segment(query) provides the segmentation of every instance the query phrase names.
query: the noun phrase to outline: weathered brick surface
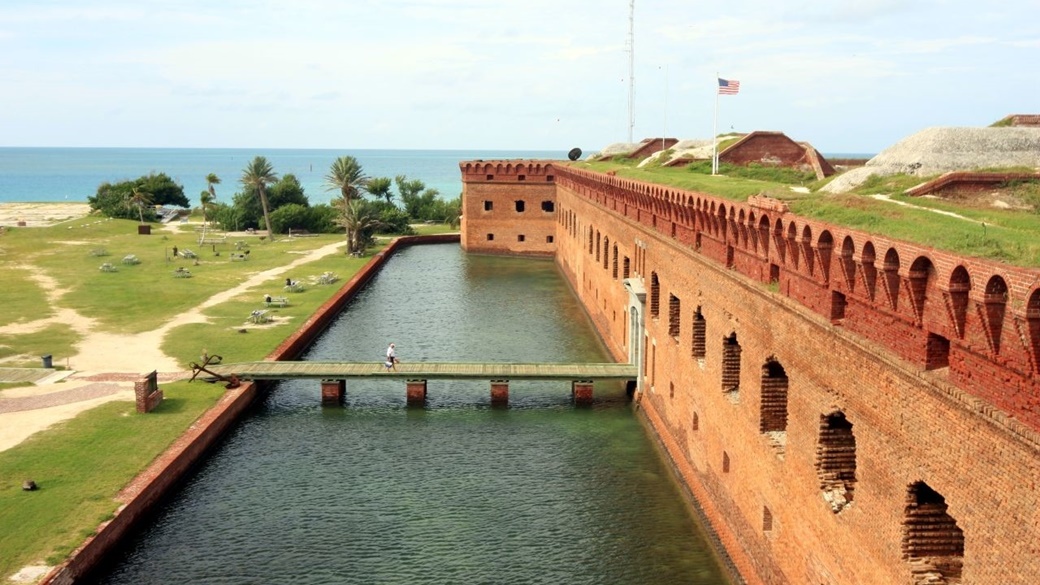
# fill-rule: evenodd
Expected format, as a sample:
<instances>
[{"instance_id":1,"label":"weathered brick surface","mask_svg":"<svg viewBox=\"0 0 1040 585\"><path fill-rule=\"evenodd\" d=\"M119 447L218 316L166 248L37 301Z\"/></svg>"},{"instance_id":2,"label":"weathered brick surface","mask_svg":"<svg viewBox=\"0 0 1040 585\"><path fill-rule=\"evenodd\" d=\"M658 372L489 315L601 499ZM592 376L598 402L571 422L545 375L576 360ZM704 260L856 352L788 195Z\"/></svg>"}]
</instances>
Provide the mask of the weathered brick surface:
<instances>
[{"instance_id":1,"label":"weathered brick surface","mask_svg":"<svg viewBox=\"0 0 1040 585\"><path fill-rule=\"evenodd\" d=\"M738 569L750 583L911 583L911 563L903 557L909 489L920 481L941 494L964 537L962 582L980 584L1033 583L1040 572L1040 515L1035 507L1040 476L1040 421L1037 363L1040 329L1039 272L954 256L950 253L694 193L568 168L556 168L556 261L584 304L611 353L622 362L629 357L628 295L613 270L614 246L647 290L647 328L635 334L646 341L641 407L692 493L696 496ZM854 439L854 496L846 506L825 499L824 486L834 486L835 465L847 477L849 440L841 439L820 450L821 419L840 412L851 425ZM782 365L787 381L786 429L762 433L762 368L771 360ZM740 347L739 392L723 392L724 339L734 334ZM704 358L694 357L693 317L699 310L705 321ZM679 337L669 330L669 296L681 301ZM657 276L661 306L657 319L650 317L651 275ZM775 393L770 395L765 409L773 421L780 419ZM840 463L820 465L820 454Z\"/></svg>"},{"instance_id":2,"label":"weathered brick surface","mask_svg":"<svg viewBox=\"0 0 1040 585\"><path fill-rule=\"evenodd\" d=\"M552 255L554 251L556 191L550 163L535 161L477 161L461 163L463 190L462 246L464 250L485 253L514 253L534 255Z\"/></svg>"}]
</instances>

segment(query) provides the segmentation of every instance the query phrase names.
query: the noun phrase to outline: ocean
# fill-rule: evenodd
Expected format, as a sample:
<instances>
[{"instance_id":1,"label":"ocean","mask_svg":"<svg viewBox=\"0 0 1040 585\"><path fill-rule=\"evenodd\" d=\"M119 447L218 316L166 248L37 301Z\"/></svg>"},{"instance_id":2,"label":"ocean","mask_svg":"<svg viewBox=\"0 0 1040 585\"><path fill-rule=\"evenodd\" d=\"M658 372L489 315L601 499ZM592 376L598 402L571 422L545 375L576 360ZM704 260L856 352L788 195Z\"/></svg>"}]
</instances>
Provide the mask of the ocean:
<instances>
[{"instance_id":1,"label":"ocean","mask_svg":"<svg viewBox=\"0 0 1040 585\"><path fill-rule=\"evenodd\" d=\"M325 191L324 178L333 160L340 156L348 155L356 157L369 177L393 177L404 174L409 178L422 180L428 188L437 189L443 198L450 199L461 195L462 185L458 164L461 160L527 158L565 160L566 151L477 150L269 149L121 148L42 148L0 147L0 202L86 202L88 197L94 195L101 183L134 179L152 172L165 173L182 185L186 196L193 204L197 204L200 192L206 188L205 176L214 172L222 181L216 188L218 202L229 203L240 188L239 179L246 164L257 155L266 156L279 176L291 173L298 178L312 204L329 202L338 192Z\"/></svg>"}]
</instances>

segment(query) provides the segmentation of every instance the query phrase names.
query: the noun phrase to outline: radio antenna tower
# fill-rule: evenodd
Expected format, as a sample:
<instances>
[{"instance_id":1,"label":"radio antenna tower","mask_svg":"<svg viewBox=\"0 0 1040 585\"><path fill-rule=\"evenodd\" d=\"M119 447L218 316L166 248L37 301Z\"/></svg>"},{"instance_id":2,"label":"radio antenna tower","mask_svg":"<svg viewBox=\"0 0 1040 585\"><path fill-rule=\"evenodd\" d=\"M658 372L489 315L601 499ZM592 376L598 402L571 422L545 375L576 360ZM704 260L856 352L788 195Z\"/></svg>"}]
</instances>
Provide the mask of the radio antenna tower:
<instances>
[{"instance_id":1,"label":"radio antenna tower","mask_svg":"<svg viewBox=\"0 0 1040 585\"><path fill-rule=\"evenodd\" d=\"M630 0L629 27L627 46L627 50L629 54L629 83L628 106L629 127L628 130L628 143L633 143L634 119L634 94L635 90L634 83L634 8L635 0Z\"/></svg>"}]
</instances>

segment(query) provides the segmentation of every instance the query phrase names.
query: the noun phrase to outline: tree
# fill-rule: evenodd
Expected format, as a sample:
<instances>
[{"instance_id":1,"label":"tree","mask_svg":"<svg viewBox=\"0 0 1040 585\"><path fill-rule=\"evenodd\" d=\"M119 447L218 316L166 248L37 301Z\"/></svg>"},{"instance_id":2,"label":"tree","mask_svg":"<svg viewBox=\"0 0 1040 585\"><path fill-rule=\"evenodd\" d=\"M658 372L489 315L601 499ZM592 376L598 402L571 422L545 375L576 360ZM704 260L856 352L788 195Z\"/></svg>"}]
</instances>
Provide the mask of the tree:
<instances>
[{"instance_id":1,"label":"tree","mask_svg":"<svg viewBox=\"0 0 1040 585\"><path fill-rule=\"evenodd\" d=\"M267 185L276 181L278 177L269 161L264 156L256 156L246 167L240 180L241 184L247 189L256 193L260 200L268 236L273 242L274 238L266 192Z\"/></svg>"},{"instance_id":2,"label":"tree","mask_svg":"<svg viewBox=\"0 0 1040 585\"><path fill-rule=\"evenodd\" d=\"M361 190L365 187L368 179L364 174L360 164L353 156L341 156L333 162L325 179L328 191L339 190L343 200L350 201L359 198Z\"/></svg>"},{"instance_id":3,"label":"tree","mask_svg":"<svg viewBox=\"0 0 1040 585\"><path fill-rule=\"evenodd\" d=\"M394 178L398 188L399 196L402 202L409 198L417 197L425 188L424 182L418 179L410 180L404 175L398 175Z\"/></svg>"},{"instance_id":4,"label":"tree","mask_svg":"<svg viewBox=\"0 0 1040 585\"><path fill-rule=\"evenodd\" d=\"M350 200L339 198L333 203L340 215L336 218L336 224L345 229L347 245L347 254L356 255L363 254L366 248L371 244L373 231L379 226L380 222L372 213L370 208L361 200Z\"/></svg>"},{"instance_id":5,"label":"tree","mask_svg":"<svg viewBox=\"0 0 1040 585\"><path fill-rule=\"evenodd\" d=\"M186 208L190 206L190 202L183 192L183 188L162 172L140 177L134 180L123 181L115 184L104 182L100 184L95 195L87 198L91 209L113 218L133 219L134 209L126 204L134 188L149 194L153 205L172 205ZM138 215L150 220L155 215L153 209L138 208Z\"/></svg>"},{"instance_id":6,"label":"tree","mask_svg":"<svg viewBox=\"0 0 1040 585\"><path fill-rule=\"evenodd\" d=\"M138 210L140 223L144 225L144 208L152 205L152 195L135 186L128 195L126 199L126 204L128 208L135 208Z\"/></svg>"},{"instance_id":7,"label":"tree","mask_svg":"<svg viewBox=\"0 0 1040 585\"><path fill-rule=\"evenodd\" d=\"M369 194L377 198L381 197L385 199L388 204L392 204L393 194L391 190L392 183L391 179L384 177L370 178L366 184L365 189Z\"/></svg>"},{"instance_id":8,"label":"tree","mask_svg":"<svg viewBox=\"0 0 1040 585\"><path fill-rule=\"evenodd\" d=\"M207 190L202 192L200 195L200 205L203 218L203 223L207 224L207 209L213 205L216 201L215 185L221 182L220 178L215 173L211 173L206 176Z\"/></svg>"}]
</instances>

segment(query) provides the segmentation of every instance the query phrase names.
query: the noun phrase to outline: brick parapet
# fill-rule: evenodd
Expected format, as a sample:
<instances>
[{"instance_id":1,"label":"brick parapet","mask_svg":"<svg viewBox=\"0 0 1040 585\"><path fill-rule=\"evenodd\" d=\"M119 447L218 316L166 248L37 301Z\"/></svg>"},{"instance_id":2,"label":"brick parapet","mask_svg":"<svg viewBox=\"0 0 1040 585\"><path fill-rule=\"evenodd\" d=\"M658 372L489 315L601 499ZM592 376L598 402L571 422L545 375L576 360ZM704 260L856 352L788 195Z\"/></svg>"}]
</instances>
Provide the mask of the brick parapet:
<instances>
[{"instance_id":1,"label":"brick parapet","mask_svg":"<svg viewBox=\"0 0 1040 585\"><path fill-rule=\"evenodd\" d=\"M911 583L911 565L902 554L908 488L922 481L942 494L965 538L964 583L1018 583L1039 569L1035 484L1040 438L1036 431L980 395L962 389L945 369L926 371L890 348L915 323L897 309L878 309L876 327L886 329L887 344L848 326L830 314L830 296L812 292L843 275L848 267L832 264L826 279L819 263L828 256L810 244L806 250L817 266L772 284L757 275L744 275L743 263L754 266L755 254L726 238L665 220L651 209L571 188L566 171L559 171L558 262L614 357L625 360L632 339L626 318L627 294L613 271L613 247L650 292L658 288L658 310L635 335L646 338L641 405L683 479L697 497L734 561L749 582L790 583ZM842 412L852 424L856 445L855 499L838 514L822 496L818 471L821 416ZM763 362L781 362L790 381L783 451L760 430ZM723 392L719 382L726 375L722 340L733 333L740 339L739 392ZM708 352L701 359L691 356L691 328L694 312L705 316ZM873 300L852 295L844 322L867 323L860 315L876 310ZM673 296L680 321L678 338L671 331L669 305ZM895 293L909 295L913 287L897 279ZM797 294L784 294L784 285L820 306L810 306ZM604 266L602 248L608 239L610 256Z\"/></svg>"},{"instance_id":2,"label":"brick parapet","mask_svg":"<svg viewBox=\"0 0 1040 585\"><path fill-rule=\"evenodd\" d=\"M599 206L685 244L714 261L761 282L775 281L781 292L922 367L933 367L925 344L939 336L948 344L951 379L968 391L995 401L996 405L1034 428L1040 428L1040 384L1037 366L1040 355L1040 271L966 257L932 248L796 216L788 212L762 209L762 201L735 202L700 193L562 166L556 173L559 184ZM968 369L981 358L991 364L984 372Z\"/></svg>"}]
</instances>

